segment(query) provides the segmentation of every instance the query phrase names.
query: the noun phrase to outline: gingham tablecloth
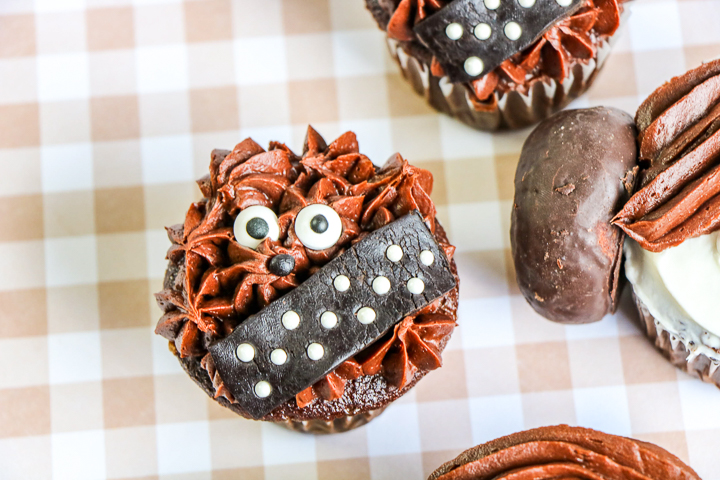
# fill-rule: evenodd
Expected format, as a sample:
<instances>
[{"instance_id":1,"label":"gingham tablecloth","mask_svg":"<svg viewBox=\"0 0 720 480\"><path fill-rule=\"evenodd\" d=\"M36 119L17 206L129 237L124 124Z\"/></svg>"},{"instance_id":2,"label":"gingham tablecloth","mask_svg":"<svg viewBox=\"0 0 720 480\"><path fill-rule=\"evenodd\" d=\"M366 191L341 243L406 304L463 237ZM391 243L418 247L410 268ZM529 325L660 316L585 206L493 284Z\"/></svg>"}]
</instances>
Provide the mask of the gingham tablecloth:
<instances>
[{"instance_id":1,"label":"gingham tablecloth","mask_svg":"<svg viewBox=\"0 0 720 480\"><path fill-rule=\"evenodd\" d=\"M224 479L419 480L464 449L504 434L542 425L570 423L656 442L690 463L705 480L720 479L720 390L679 373L657 354L632 321L635 315L626 295L621 312L597 325L566 327L543 320L528 307L515 285L508 235L515 165L527 131L494 135L476 132L428 108L405 84L387 55L383 38L359 0L34 0L0 0L0 479ZM435 174L434 201L455 246L461 277L460 325L444 355L444 365L366 427L342 435L314 437L239 418L215 405L182 371L153 327L160 314L151 295L161 287L168 241L162 227L182 221L189 204L200 196L193 180L207 172L211 148L231 148L248 135L263 144L274 138L300 150L308 121L329 140L349 128L358 133L362 151L379 164L396 151ZM614 105L633 112L641 100L663 81L720 53L720 1L634 1L631 17L595 87L575 105Z\"/></svg>"}]
</instances>

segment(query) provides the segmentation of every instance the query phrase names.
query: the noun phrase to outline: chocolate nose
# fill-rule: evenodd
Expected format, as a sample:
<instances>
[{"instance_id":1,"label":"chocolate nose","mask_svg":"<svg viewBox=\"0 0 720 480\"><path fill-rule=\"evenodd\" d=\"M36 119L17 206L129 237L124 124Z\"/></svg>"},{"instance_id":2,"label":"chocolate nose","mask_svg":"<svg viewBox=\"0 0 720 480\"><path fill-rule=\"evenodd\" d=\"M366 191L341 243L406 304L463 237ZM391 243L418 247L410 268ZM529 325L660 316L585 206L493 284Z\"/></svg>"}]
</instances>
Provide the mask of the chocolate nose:
<instances>
[{"instance_id":1,"label":"chocolate nose","mask_svg":"<svg viewBox=\"0 0 720 480\"><path fill-rule=\"evenodd\" d=\"M293 270L295 266L295 262L294 258L290 255L286 254L281 254L275 256L269 260L268 265L268 270L273 274L279 276L286 276L290 274Z\"/></svg>"}]
</instances>

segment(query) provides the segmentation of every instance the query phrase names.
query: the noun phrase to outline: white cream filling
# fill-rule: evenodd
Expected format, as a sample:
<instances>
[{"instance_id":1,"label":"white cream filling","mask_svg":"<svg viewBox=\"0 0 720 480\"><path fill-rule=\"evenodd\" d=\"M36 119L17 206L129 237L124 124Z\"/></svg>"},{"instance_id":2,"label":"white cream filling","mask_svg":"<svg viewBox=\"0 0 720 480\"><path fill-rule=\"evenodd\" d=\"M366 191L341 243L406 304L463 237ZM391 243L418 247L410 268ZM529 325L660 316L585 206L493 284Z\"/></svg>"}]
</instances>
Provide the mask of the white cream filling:
<instances>
[{"instance_id":1,"label":"white cream filling","mask_svg":"<svg viewBox=\"0 0 720 480\"><path fill-rule=\"evenodd\" d=\"M625 242L625 274L633 286L634 292L661 326L684 343L691 357L703 353L716 362L720 362L720 312L720 232L710 234L686 240L680 245L655 253L645 250L636 242L628 238Z\"/></svg>"}]
</instances>

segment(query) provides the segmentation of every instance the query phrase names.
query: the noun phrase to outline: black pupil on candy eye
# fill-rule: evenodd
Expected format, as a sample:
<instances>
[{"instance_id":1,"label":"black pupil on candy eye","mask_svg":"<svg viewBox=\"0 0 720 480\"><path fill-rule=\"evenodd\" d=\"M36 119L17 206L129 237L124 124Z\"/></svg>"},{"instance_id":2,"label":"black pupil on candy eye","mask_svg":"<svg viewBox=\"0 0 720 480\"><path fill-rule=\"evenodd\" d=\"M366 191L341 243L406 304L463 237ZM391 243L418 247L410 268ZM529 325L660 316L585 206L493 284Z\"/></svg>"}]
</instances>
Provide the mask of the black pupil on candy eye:
<instances>
[{"instance_id":1,"label":"black pupil on candy eye","mask_svg":"<svg viewBox=\"0 0 720 480\"><path fill-rule=\"evenodd\" d=\"M311 229L316 233L320 234L325 232L329 227L327 219L322 215L318 214L311 219L310 225Z\"/></svg>"},{"instance_id":2,"label":"black pupil on candy eye","mask_svg":"<svg viewBox=\"0 0 720 480\"><path fill-rule=\"evenodd\" d=\"M246 230L249 236L255 239L260 240L265 238L269 233L269 227L266 221L259 217L253 217L246 225Z\"/></svg>"}]
</instances>

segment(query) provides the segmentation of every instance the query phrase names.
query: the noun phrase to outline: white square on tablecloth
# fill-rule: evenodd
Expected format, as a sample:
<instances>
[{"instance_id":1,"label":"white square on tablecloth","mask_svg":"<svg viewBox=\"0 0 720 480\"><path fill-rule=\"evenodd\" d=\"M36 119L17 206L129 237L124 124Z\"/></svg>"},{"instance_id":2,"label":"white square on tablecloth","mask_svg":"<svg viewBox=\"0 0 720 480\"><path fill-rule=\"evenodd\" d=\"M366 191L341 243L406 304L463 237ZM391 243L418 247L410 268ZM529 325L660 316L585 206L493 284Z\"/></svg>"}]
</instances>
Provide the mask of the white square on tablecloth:
<instances>
[{"instance_id":1,"label":"white square on tablecloth","mask_svg":"<svg viewBox=\"0 0 720 480\"><path fill-rule=\"evenodd\" d=\"M135 50L136 58L137 85L139 93L151 93L184 90L188 89L188 74L187 47L183 44L174 44L172 45L150 46L140 46Z\"/></svg>"},{"instance_id":2,"label":"white square on tablecloth","mask_svg":"<svg viewBox=\"0 0 720 480\"><path fill-rule=\"evenodd\" d=\"M74 53L38 55L37 60L38 99L42 101L57 101L79 99L84 99L90 97L89 70L89 61L87 52L78 52Z\"/></svg>"},{"instance_id":3,"label":"white square on tablecloth","mask_svg":"<svg viewBox=\"0 0 720 480\"><path fill-rule=\"evenodd\" d=\"M45 238L45 244L46 282L48 286L74 285L93 283L98 281L96 237L92 236L75 236L77 237Z\"/></svg>"},{"instance_id":4,"label":"white square on tablecloth","mask_svg":"<svg viewBox=\"0 0 720 480\"><path fill-rule=\"evenodd\" d=\"M254 85L287 81L287 74L285 44L285 39L280 36L263 36L265 37L239 38L234 40L235 64L235 78L238 85Z\"/></svg>"},{"instance_id":5,"label":"white square on tablecloth","mask_svg":"<svg viewBox=\"0 0 720 480\"><path fill-rule=\"evenodd\" d=\"M48 335L49 382L51 385L102 380L100 335L98 331L88 332L54 334Z\"/></svg>"},{"instance_id":6,"label":"white square on tablecloth","mask_svg":"<svg viewBox=\"0 0 720 480\"><path fill-rule=\"evenodd\" d=\"M79 432L55 433L51 435L52 446L53 474L53 480L95 480L105 477L105 439L103 430L91 430Z\"/></svg>"},{"instance_id":7,"label":"white square on tablecloth","mask_svg":"<svg viewBox=\"0 0 720 480\"><path fill-rule=\"evenodd\" d=\"M156 425L157 441L158 470L161 475L175 474L207 471L211 469L210 450L210 444L208 422L203 421L199 422L192 422Z\"/></svg>"},{"instance_id":8,"label":"white square on tablecloth","mask_svg":"<svg viewBox=\"0 0 720 480\"><path fill-rule=\"evenodd\" d=\"M93 167L92 146L88 143L74 143L69 144L46 146L41 147L42 183L44 192L54 192L78 190L90 190L93 186Z\"/></svg>"}]
</instances>

